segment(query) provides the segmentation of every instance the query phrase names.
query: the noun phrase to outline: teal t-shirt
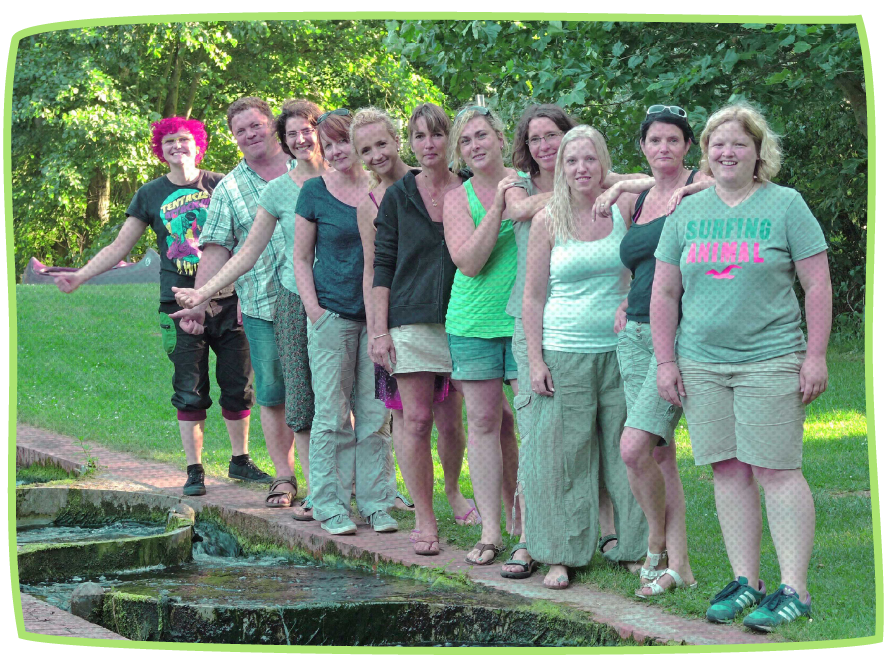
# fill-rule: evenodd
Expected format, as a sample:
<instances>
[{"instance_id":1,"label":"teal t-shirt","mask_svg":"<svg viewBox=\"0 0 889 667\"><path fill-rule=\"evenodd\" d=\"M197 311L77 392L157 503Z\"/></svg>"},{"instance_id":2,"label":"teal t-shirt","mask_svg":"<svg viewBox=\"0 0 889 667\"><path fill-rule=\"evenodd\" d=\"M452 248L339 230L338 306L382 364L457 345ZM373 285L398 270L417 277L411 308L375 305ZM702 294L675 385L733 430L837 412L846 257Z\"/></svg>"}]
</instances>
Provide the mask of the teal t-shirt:
<instances>
[{"instance_id":1,"label":"teal t-shirt","mask_svg":"<svg viewBox=\"0 0 889 667\"><path fill-rule=\"evenodd\" d=\"M657 259L680 267L684 292L681 303L683 316L677 343L678 355L700 362L739 363L761 361L806 349L806 342L800 327L800 307L792 286L796 277L794 262L818 254L828 248L819 224L797 191L770 183L760 188L745 201L733 208L726 205L717 195L714 187L685 198L666 222L655 255Z\"/></svg>"},{"instance_id":2,"label":"teal t-shirt","mask_svg":"<svg viewBox=\"0 0 889 667\"><path fill-rule=\"evenodd\" d=\"M485 265L476 276L468 277L458 269L456 273L446 316L446 332L453 335L488 339L513 336L514 320L505 310L516 278L516 244L512 220L502 220L497 240ZM467 193L471 215L476 228L487 213L467 179L463 185Z\"/></svg>"},{"instance_id":3,"label":"teal t-shirt","mask_svg":"<svg viewBox=\"0 0 889 667\"><path fill-rule=\"evenodd\" d=\"M282 286L294 293L298 294L293 265L293 255L295 220L295 207L301 188L293 180L289 172L271 181L260 195L259 205L277 219L284 236L284 259L276 265L278 278Z\"/></svg>"}]
</instances>

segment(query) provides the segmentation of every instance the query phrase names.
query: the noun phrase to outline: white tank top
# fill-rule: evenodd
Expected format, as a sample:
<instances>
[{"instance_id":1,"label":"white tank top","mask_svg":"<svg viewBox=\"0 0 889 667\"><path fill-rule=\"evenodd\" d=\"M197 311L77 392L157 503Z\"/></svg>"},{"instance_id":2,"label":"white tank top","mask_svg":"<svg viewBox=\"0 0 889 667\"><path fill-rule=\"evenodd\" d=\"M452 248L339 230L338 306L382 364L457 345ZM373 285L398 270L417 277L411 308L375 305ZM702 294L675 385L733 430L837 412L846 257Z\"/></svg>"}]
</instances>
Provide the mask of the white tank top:
<instances>
[{"instance_id":1,"label":"white tank top","mask_svg":"<svg viewBox=\"0 0 889 667\"><path fill-rule=\"evenodd\" d=\"M548 295L543 314L543 349L579 353L599 353L616 350L617 337L613 330L615 311L628 294L631 275L620 259L620 243L626 232L626 225L616 205L612 209L613 228L608 236L600 240L588 242L575 240L556 241L551 253Z\"/></svg>"}]
</instances>

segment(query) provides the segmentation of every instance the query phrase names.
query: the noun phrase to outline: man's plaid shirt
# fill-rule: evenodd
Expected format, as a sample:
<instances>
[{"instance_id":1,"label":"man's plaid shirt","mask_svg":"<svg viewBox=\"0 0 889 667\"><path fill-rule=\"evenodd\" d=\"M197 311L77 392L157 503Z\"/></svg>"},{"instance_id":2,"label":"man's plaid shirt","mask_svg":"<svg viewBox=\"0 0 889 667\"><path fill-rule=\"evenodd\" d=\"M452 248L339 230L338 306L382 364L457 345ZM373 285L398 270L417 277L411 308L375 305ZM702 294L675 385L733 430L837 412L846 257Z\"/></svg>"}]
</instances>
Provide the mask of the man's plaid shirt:
<instances>
[{"instance_id":1,"label":"man's plaid shirt","mask_svg":"<svg viewBox=\"0 0 889 667\"><path fill-rule=\"evenodd\" d=\"M210 244L219 245L236 254L248 235L255 217L261 193L268 183L247 165L246 160L242 159L237 166L222 179L214 190L208 209L208 216L200 236L200 247ZM240 300L242 312L249 316L273 322L278 291L281 287L277 275L277 264L284 261L286 249L282 229L277 225L268 245L259 257L254 267L235 282L235 288ZM288 162L288 170L296 166L296 160Z\"/></svg>"}]
</instances>

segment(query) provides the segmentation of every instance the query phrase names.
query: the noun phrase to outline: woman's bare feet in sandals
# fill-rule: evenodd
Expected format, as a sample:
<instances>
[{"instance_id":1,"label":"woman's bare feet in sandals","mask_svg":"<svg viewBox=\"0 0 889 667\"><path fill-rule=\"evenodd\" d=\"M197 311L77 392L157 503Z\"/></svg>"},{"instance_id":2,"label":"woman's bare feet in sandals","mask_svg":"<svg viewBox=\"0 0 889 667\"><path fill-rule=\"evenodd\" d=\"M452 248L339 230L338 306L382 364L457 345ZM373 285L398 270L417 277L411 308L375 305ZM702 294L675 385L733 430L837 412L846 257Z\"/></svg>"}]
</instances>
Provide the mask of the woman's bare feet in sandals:
<instances>
[{"instance_id":1,"label":"woman's bare feet in sandals","mask_svg":"<svg viewBox=\"0 0 889 667\"><path fill-rule=\"evenodd\" d=\"M519 549L511 556L510 560L522 561L529 564L532 562L532 558L526 549ZM504 572L517 573L523 573L528 569L520 565L506 563L501 566L501 570Z\"/></svg>"},{"instance_id":2,"label":"woman's bare feet in sandals","mask_svg":"<svg viewBox=\"0 0 889 667\"><path fill-rule=\"evenodd\" d=\"M569 575L567 567L563 565L551 565L548 572L544 578L543 584L546 588L559 590L567 588L569 584Z\"/></svg>"},{"instance_id":3,"label":"woman's bare feet in sandals","mask_svg":"<svg viewBox=\"0 0 889 667\"><path fill-rule=\"evenodd\" d=\"M639 573L643 565L635 561L619 561L619 565L628 570L631 574L635 574ZM604 554L617 547L619 542L615 539L609 539L600 548L601 552Z\"/></svg>"},{"instance_id":4,"label":"woman's bare feet in sandals","mask_svg":"<svg viewBox=\"0 0 889 667\"><path fill-rule=\"evenodd\" d=\"M293 506L294 519L301 521L310 521L314 520L313 513L313 509L310 502L307 498L294 505Z\"/></svg>"},{"instance_id":5,"label":"woman's bare feet in sandals","mask_svg":"<svg viewBox=\"0 0 889 667\"><path fill-rule=\"evenodd\" d=\"M674 588L693 587L697 585L688 563L674 570L668 558L661 558L657 565L658 576L653 579L640 578L642 586L635 591L636 597L653 597ZM681 581L676 581L670 572L676 571ZM650 559L646 557L645 568L649 567Z\"/></svg>"}]
</instances>

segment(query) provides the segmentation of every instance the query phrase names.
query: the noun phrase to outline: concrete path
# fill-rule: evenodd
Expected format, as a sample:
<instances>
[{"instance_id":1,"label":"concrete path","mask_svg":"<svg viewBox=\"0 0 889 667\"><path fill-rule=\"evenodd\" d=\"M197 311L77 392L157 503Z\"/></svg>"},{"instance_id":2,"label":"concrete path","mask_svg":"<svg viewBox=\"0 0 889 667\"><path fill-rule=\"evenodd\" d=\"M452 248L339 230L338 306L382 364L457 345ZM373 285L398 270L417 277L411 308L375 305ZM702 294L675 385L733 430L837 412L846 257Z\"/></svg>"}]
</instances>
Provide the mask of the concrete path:
<instances>
[{"instance_id":1,"label":"concrete path","mask_svg":"<svg viewBox=\"0 0 889 667\"><path fill-rule=\"evenodd\" d=\"M463 561L465 552L442 543L440 555L432 557L416 556L404 532L377 534L365 525L360 525L357 534L349 536L330 536L315 522L296 522L289 510L264 507L265 493L254 485L245 485L231 480L207 476L207 496L182 498L198 511L209 507L220 513L226 523L248 538L305 550L317 556L333 553L374 563L388 561L410 566L438 566L447 571L463 573L478 583L523 596L568 605L587 612L592 620L615 628L623 638L633 638L637 641L673 642L700 645L767 643L773 639L736 627L711 624L702 619L689 619L666 613L655 606L602 590L590 584L574 584L565 591L551 591L542 586L543 574L539 571L527 580L508 580L499 576L499 564L487 567L470 566ZM181 496L184 471L175 466L108 449L97 443L92 443L91 456L97 456L101 470L90 481L90 485L119 489L146 490ZM79 469L85 460L83 450L78 440L20 423L17 427L17 459L19 466L50 462L69 470Z\"/></svg>"},{"instance_id":2,"label":"concrete path","mask_svg":"<svg viewBox=\"0 0 889 667\"><path fill-rule=\"evenodd\" d=\"M23 619L26 631L37 634L55 636L95 639L111 639L128 641L126 638L31 596L27 594L21 594Z\"/></svg>"}]
</instances>

